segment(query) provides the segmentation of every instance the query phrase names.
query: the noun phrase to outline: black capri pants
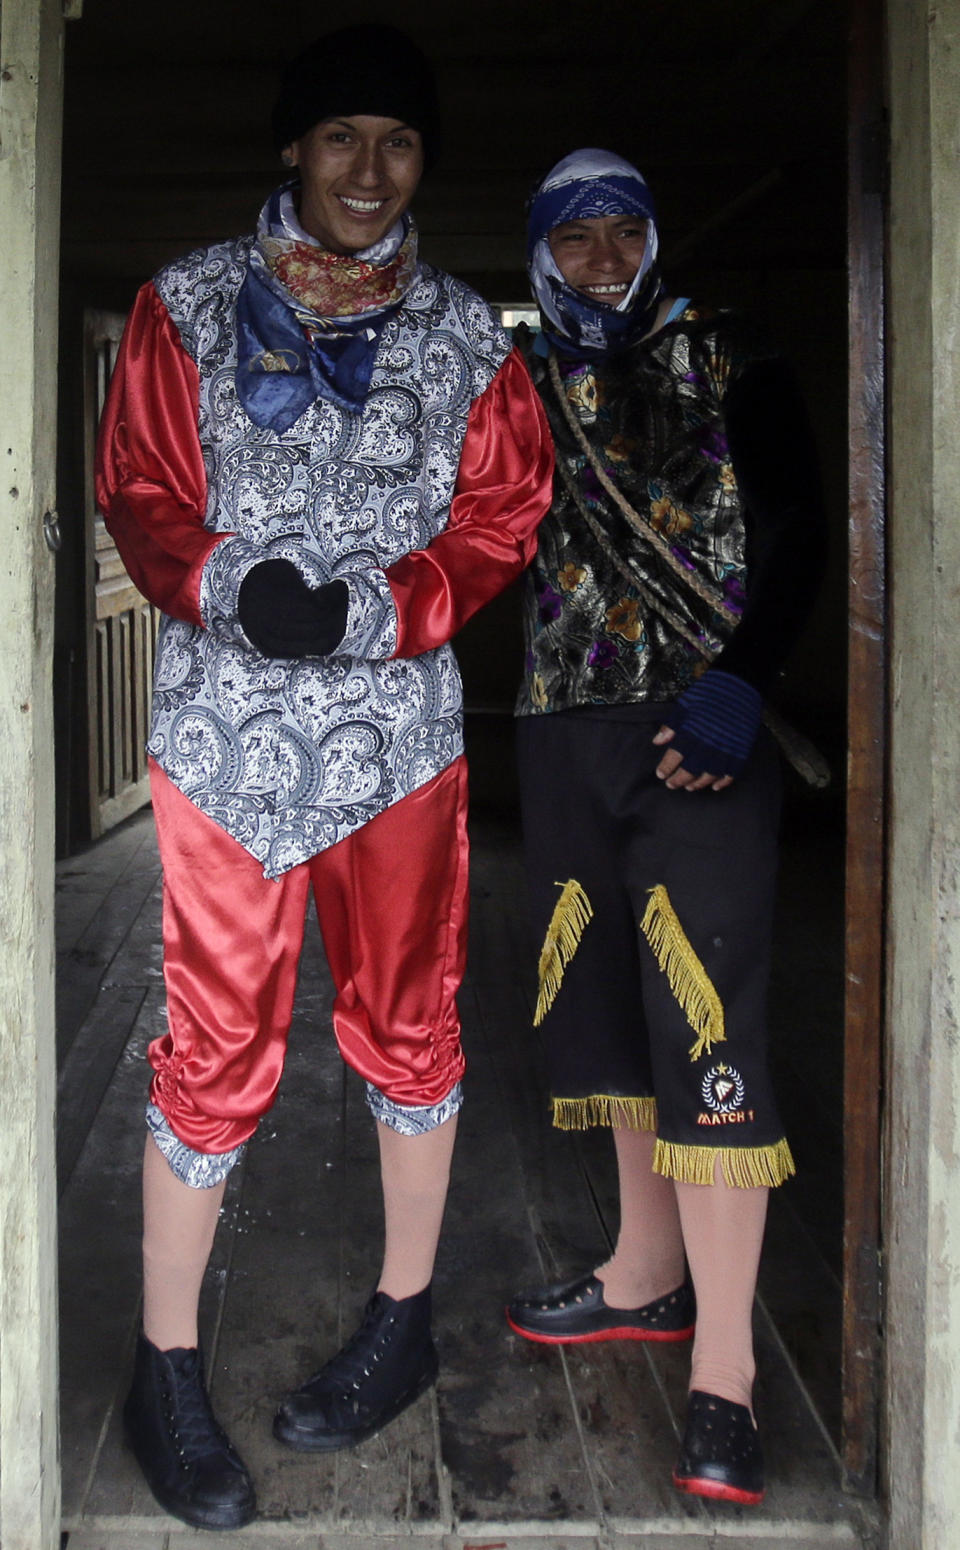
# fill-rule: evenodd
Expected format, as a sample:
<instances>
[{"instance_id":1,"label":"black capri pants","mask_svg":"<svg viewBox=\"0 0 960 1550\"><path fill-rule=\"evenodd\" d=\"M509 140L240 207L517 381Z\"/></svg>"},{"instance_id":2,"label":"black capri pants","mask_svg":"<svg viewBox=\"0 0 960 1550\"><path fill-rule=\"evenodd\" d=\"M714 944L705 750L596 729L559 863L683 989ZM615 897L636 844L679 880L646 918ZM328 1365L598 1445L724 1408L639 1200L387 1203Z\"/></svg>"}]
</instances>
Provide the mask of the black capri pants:
<instances>
[{"instance_id":1,"label":"black capri pants","mask_svg":"<svg viewBox=\"0 0 960 1550\"><path fill-rule=\"evenodd\" d=\"M743 773L723 792L671 790L654 774L664 750L651 739L670 714L668 703L575 709L519 719L518 750L525 847L536 941L545 941L559 901L580 889L593 910L563 968L559 986L542 1022L551 1086L554 1124L564 1128L616 1125L657 1131L654 1168L669 1176L695 1183L713 1183L718 1154L726 1182L745 1186L778 1184L794 1170L771 1088L766 1051L766 1007L774 901L780 796L779 755L764 729Z\"/></svg>"}]
</instances>

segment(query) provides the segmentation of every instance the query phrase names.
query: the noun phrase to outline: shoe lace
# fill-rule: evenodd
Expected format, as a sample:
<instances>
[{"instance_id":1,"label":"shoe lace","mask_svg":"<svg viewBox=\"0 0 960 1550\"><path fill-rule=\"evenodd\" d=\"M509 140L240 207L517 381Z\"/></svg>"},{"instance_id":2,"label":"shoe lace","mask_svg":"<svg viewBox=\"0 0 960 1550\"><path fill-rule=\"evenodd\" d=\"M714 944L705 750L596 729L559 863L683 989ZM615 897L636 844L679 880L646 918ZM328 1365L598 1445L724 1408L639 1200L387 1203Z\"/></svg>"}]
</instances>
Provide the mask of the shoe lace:
<instances>
[{"instance_id":1,"label":"shoe lace","mask_svg":"<svg viewBox=\"0 0 960 1550\"><path fill-rule=\"evenodd\" d=\"M229 1441L215 1418L205 1386L198 1360L194 1359L176 1371L172 1384L164 1389L168 1418L176 1437L178 1455L184 1464L194 1463L212 1454L229 1450Z\"/></svg>"},{"instance_id":2,"label":"shoe lace","mask_svg":"<svg viewBox=\"0 0 960 1550\"><path fill-rule=\"evenodd\" d=\"M322 1402L331 1416L356 1416L368 1410L375 1402L367 1385L377 1365L383 1360L397 1333L400 1320L396 1311L386 1312L376 1295L366 1307L360 1324L345 1344L303 1387L301 1392L309 1393Z\"/></svg>"},{"instance_id":3,"label":"shoe lace","mask_svg":"<svg viewBox=\"0 0 960 1550\"><path fill-rule=\"evenodd\" d=\"M323 1384L324 1388L360 1391L365 1379L370 1377L374 1366L380 1362L393 1339L398 1320L396 1314L384 1314L374 1298L367 1306L360 1324L338 1353L327 1362L312 1382Z\"/></svg>"}]
</instances>

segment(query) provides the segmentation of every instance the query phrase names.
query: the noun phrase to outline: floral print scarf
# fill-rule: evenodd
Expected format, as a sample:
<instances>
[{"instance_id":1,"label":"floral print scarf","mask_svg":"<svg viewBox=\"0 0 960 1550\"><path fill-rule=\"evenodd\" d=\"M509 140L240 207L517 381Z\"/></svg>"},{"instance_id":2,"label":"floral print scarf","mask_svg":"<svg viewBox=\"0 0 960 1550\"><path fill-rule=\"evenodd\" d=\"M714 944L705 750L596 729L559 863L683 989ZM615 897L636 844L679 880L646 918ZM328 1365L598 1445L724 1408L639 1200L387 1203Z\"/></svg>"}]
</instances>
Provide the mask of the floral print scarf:
<instances>
[{"instance_id":1,"label":"floral print scarf","mask_svg":"<svg viewBox=\"0 0 960 1550\"><path fill-rule=\"evenodd\" d=\"M320 396L353 413L361 410L369 388L379 339L389 314L401 303L419 273L416 226L406 215L377 244L357 254L341 255L328 252L298 224L295 206L295 182L275 190L262 209L246 277L237 300L238 352L237 394L254 423L284 431Z\"/></svg>"}]
</instances>

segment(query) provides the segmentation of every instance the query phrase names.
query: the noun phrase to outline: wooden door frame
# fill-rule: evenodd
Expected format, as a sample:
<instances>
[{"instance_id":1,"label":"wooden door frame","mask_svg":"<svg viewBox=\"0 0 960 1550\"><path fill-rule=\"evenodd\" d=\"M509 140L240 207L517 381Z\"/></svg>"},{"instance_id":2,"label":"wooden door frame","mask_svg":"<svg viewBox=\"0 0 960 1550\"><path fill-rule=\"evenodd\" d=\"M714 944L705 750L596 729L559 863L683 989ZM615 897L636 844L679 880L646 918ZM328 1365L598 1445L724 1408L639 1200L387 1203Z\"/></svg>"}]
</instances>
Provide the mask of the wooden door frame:
<instances>
[{"instance_id":1,"label":"wooden door frame","mask_svg":"<svg viewBox=\"0 0 960 1550\"><path fill-rule=\"evenodd\" d=\"M150 801L147 753L150 703L159 614L134 587L96 503L94 471L97 428L127 316L122 313L89 308L83 313L84 632L86 671L88 799L87 831L94 840Z\"/></svg>"},{"instance_id":2,"label":"wooden door frame","mask_svg":"<svg viewBox=\"0 0 960 1550\"><path fill-rule=\"evenodd\" d=\"M887 663L885 404L885 227L887 196L888 136L884 97L884 0L850 0L848 139L849 520L847 830L846 855L843 1329L842 1461L847 1489L869 1496L876 1492L881 1379L880 1288L881 1244L881 1103L884 1014L887 744L888 740Z\"/></svg>"},{"instance_id":3,"label":"wooden door frame","mask_svg":"<svg viewBox=\"0 0 960 1550\"><path fill-rule=\"evenodd\" d=\"M0 859L3 868L0 892L0 1540L4 1550L53 1550L60 1544L60 1484L58 1450L57 1273L55 1164L54 867L53 714L52 702L59 211L62 96L63 0L3 0L0 16L0 218L5 235L0 277L0 335L8 368L0 385L0 420L3 426L0 507L4 547L0 578Z\"/></svg>"},{"instance_id":4,"label":"wooden door frame","mask_svg":"<svg viewBox=\"0 0 960 1550\"><path fill-rule=\"evenodd\" d=\"M16 453L18 481L3 479L0 502L7 513L12 577L0 581L5 636L2 746L7 780L15 796L7 815L8 847L17 875L0 908L28 915L3 930L2 973L17 990L11 1036L0 1052L3 1156L29 1160L0 1206L4 1220L16 1209L20 1229L2 1233L4 1301L0 1346L0 1524L5 1550L50 1550L59 1540L59 1476L56 1453L56 1412L52 982L52 716L49 687L52 652L52 558L39 535L43 513L51 509L55 382L57 199L62 4L55 0L4 0L2 12L3 80L0 125L5 132L0 180L0 209L12 193L31 214L29 232L16 220L9 226L12 240L34 244L16 271L28 278L5 340L10 359L22 358L28 370L11 396L7 442ZM881 5L878 0L851 0L850 209L850 722L847 855L846 1186L843 1457L850 1486L865 1491L874 1487L879 1396L879 1207L886 702L885 682L883 293L884 151ZM4 283L0 295L5 318L13 290ZM41 145L45 170L33 183Z\"/></svg>"},{"instance_id":5,"label":"wooden door frame","mask_svg":"<svg viewBox=\"0 0 960 1550\"><path fill-rule=\"evenodd\" d=\"M960 723L956 709L960 662L957 604L960 534L956 511L960 474L960 357L954 345L960 330L960 174L960 0L919 5L913 0L886 0L888 96L891 111L888 265L888 410L890 629L891 642L887 1021L884 1114L884 1388L881 1470L889 1501L889 1545L931 1550L954 1544L960 1515L960 1473L956 1466L957 1417L960 1412L960 846Z\"/></svg>"}]
</instances>

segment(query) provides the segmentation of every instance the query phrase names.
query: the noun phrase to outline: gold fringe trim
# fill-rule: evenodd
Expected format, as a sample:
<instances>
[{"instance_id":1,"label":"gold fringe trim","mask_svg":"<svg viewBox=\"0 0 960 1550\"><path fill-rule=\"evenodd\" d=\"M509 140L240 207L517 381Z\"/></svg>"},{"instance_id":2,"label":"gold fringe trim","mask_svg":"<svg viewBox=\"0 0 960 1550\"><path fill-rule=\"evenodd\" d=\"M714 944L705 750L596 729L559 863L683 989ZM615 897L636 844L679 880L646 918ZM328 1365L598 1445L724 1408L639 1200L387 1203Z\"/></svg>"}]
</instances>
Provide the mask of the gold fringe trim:
<instances>
[{"instance_id":1,"label":"gold fringe trim","mask_svg":"<svg viewBox=\"0 0 960 1550\"><path fill-rule=\"evenodd\" d=\"M554 1127L566 1130L583 1130L602 1126L640 1131L655 1131L657 1126L657 1101L653 1096L633 1097L600 1094L579 1098L552 1098L551 1103Z\"/></svg>"},{"instance_id":2,"label":"gold fringe trim","mask_svg":"<svg viewBox=\"0 0 960 1550\"><path fill-rule=\"evenodd\" d=\"M653 1167L655 1172L685 1183L711 1186L715 1181L715 1168L718 1157L725 1183L732 1187L748 1188L765 1186L777 1187L797 1171L786 1139L771 1145L753 1148L716 1148L667 1142L658 1138L655 1145Z\"/></svg>"},{"instance_id":3,"label":"gold fringe trim","mask_svg":"<svg viewBox=\"0 0 960 1550\"><path fill-rule=\"evenodd\" d=\"M564 885L556 884L563 889L548 926L538 965L539 991L533 1023L539 1026L552 1005L560 986L564 971L578 947L585 927L593 916L593 909L583 888L576 880L571 879Z\"/></svg>"},{"instance_id":4,"label":"gold fringe trim","mask_svg":"<svg viewBox=\"0 0 960 1550\"><path fill-rule=\"evenodd\" d=\"M691 1060L696 1062L704 1052L711 1053L713 1043L725 1041L724 1010L718 994L683 930L663 885L656 885L650 892L650 898L641 923L641 929L656 957L661 970L666 973L672 992L698 1037L690 1051Z\"/></svg>"}]
</instances>

